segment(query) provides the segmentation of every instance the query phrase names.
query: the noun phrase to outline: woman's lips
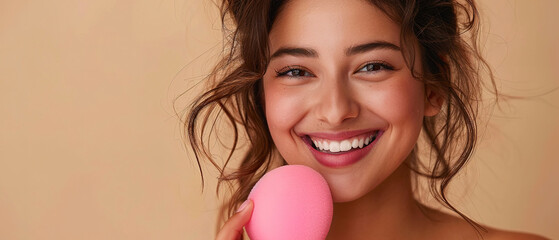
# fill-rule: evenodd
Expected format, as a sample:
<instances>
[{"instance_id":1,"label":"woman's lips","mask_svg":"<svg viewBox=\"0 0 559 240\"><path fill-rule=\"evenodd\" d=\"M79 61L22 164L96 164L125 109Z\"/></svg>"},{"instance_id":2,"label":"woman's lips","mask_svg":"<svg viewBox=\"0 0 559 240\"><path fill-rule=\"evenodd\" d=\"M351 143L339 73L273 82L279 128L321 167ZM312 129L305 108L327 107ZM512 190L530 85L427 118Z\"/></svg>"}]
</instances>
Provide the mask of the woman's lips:
<instances>
[{"instance_id":1,"label":"woman's lips","mask_svg":"<svg viewBox=\"0 0 559 240\"><path fill-rule=\"evenodd\" d=\"M301 136L307 135L314 138L314 137L319 138L334 140L342 140L354 137L365 134L371 134L375 132L376 131L380 131L377 129L365 129L361 130L348 131L332 133L324 132L318 132L308 133L300 135Z\"/></svg>"},{"instance_id":2,"label":"woman's lips","mask_svg":"<svg viewBox=\"0 0 559 240\"><path fill-rule=\"evenodd\" d=\"M317 138L313 133L312 137L307 135L303 139L306 144L317 161L324 166L335 168L339 168L347 166L357 162L363 158L373 147L383 134L384 130L377 130L373 131L367 131L359 135L353 134L345 134L354 136L352 138L340 139L339 136L336 140L324 138L325 134L321 134L321 138ZM354 147L355 139L365 139L370 136L369 144L365 144L365 140L360 148L360 140L358 140L357 147ZM329 147L336 147L339 143L345 145L344 149L333 149L330 151ZM318 142L323 141L322 146L318 148L313 142L313 140ZM347 145L349 141L351 145L349 151ZM328 145L329 143L330 145L325 147L324 145Z\"/></svg>"},{"instance_id":3,"label":"woman's lips","mask_svg":"<svg viewBox=\"0 0 559 240\"><path fill-rule=\"evenodd\" d=\"M353 149L362 148L368 145L375 140L379 132L378 130L376 131L370 131L364 134L358 135L353 137L340 140L334 140L330 139L318 138L314 136L309 136L313 144L312 145L315 149L327 153L331 153L344 152L349 151Z\"/></svg>"}]
</instances>

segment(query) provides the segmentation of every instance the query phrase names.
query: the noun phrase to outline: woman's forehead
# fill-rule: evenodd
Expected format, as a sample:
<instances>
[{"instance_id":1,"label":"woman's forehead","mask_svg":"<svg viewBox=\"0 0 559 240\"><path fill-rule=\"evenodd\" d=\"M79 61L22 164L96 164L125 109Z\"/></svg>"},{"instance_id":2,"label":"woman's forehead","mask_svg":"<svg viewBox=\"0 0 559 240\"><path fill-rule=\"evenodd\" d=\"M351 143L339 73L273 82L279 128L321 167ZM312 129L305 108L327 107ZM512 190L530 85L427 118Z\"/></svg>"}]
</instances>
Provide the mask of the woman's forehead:
<instances>
[{"instance_id":1,"label":"woman's forehead","mask_svg":"<svg viewBox=\"0 0 559 240\"><path fill-rule=\"evenodd\" d=\"M369 2L362 0L295 0L287 2L275 19L269 35L270 47L271 52L283 47L293 47L297 46L317 49L318 52L335 49L342 51L352 46L368 42L382 41L398 45L400 38L400 27L395 23L382 11Z\"/></svg>"}]
</instances>

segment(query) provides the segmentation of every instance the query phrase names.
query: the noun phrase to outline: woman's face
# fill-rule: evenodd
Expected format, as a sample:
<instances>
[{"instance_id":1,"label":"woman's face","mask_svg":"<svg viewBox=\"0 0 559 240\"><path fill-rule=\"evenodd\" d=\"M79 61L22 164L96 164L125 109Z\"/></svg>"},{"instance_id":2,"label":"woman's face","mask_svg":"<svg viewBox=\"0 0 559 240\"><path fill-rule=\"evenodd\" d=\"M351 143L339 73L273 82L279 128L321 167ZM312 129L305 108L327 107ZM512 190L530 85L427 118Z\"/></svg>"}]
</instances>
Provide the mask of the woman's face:
<instances>
[{"instance_id":1,"label":"woman's face","mask_svg":"<svg viewBox=\"0 0 559 240\"><path fill-rule=\"evenodd\" d=\"M329 183L335 202L353 201L371 191L392 173L409 155L419 137L423 116L436 114L439 108L430 105L423 83L413 77L400 50L400 28L381 11L370 3L360 0L294 0L287 3L277 17L270 32L269 39L271 59L263 80L265 111L270 132L276 146L286 163L307 165L321 173Z\"/></svg>"}]
</instances>

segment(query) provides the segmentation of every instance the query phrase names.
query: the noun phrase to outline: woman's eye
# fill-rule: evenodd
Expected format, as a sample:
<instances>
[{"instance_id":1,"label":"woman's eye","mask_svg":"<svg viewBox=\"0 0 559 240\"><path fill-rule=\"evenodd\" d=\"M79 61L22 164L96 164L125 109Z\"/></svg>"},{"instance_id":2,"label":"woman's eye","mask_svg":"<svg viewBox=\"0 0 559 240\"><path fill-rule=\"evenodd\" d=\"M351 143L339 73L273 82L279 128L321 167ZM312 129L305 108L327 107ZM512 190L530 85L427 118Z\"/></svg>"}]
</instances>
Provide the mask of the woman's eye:
<instances>
[{"instance_id":1,"label":"woman's eye","mask_svg":"<svg viewBox=\"0 0 559 240\"><path fill-rule=\"evenodd\" d=\"M357 72L375 72L383 70L391 70L395 69L391 66L385 63L368 63L360 68Z\"/></svg>"},{"instance_id":2,"label":"woman's eye","mask_svg":"<svg viewBox=\"0 0 559 240\"><path fill-rule=\"evenodd\" d=\"M285 70L276 71L278 77L282 76L293 77L310 77L315 76L308 71L298 68L287 68L289 69Z\"/></svg>"}]
</instances>

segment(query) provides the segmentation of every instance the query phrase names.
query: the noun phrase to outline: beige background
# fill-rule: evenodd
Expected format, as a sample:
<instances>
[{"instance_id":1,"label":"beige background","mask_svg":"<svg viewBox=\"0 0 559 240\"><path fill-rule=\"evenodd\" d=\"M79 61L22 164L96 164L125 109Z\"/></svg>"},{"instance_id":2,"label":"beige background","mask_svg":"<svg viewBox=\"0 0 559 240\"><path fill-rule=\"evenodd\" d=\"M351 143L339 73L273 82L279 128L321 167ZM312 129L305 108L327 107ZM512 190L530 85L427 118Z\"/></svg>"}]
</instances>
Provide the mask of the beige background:
<instances>
[{"instance_id":1,"label":"beige background","mask_svg":"<svg viewBox=\"0 0 559 240\"><path fill-rule=\"evenodd\" d=\"M188 0L128 1L103 0L95 1L59 0L55 1L0 1L0 239L212 239L216 205L211 185L202 194L197 167L182 145L179 123L173 109L173 99L200 80L219 52L219 23L212 3ZM559 176L559 91L548 92L559 86L559 42L558 1L483 0L482 10L490 24L486 26L486 52L504 92L534 97L506 102L490 122L468 172L456 186L453 197L464 210L480 222L503 228L534 232L559 240L559 207ZM177 111L181 111L194 93L190 92L177 102Z\"/></svg>"}]
</instances>

